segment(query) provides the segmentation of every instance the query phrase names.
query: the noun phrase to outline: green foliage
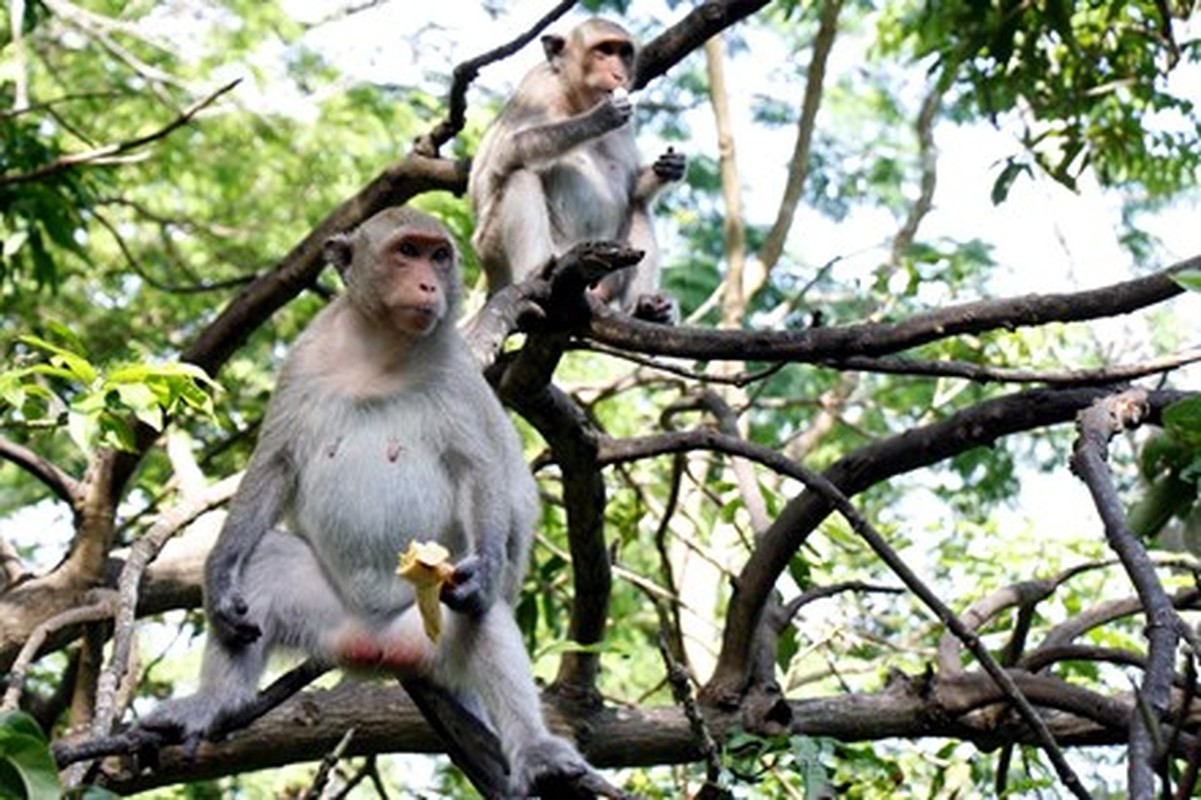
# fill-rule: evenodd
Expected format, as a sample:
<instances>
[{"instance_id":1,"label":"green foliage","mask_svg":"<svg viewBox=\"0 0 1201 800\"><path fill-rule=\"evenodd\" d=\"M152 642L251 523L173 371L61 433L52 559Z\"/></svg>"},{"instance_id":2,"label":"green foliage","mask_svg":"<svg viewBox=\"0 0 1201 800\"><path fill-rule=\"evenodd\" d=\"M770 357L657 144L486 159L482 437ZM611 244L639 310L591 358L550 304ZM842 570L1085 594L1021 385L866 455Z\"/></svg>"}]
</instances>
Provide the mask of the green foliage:
<instances>
[{"instance_id":1,"label":"green foliage","mask_svg":"<svg viewBox=\"0 0 1201 800\"><path fill-rule=\"evenodd\" d=\"M62 344L28 334L18 338L26 351L19 360L39 362L0 372L0 400L13 420L33 427L60 424L65 409L65 426L77 446L88 453L98 446L131 449L136 445L132 419L159 431L163 429L165 416L188 410L213 418L213 406L210 392L217 386L199 367L180 363L118 365L102 371L87 359L82 343L64 326L50 326Z\"/></svg>"},{"instance_id":2,"label":"green foliage","mask_svg":"<svg viewBox=\"0 0 1201 800\"><path fill-rule=\"evenodd\" d=\"M1022 140L1033 161L1070 189L1089 168L1104 185L1140 184L1154 194L1171 193L1195 182L1201 159L1196 145L1199 116L1194 100L1167 79L1174 67L1198 59L1195 43L1177 43L1166 3L1116 1L1089 3L1054 0L1041 3L985 3L974 0L939 0L897 5L880 26L886 53L908 46L918 58L932 58L942 83L962 91L952 113L966 121L978 113L993 118L1020 109L1026 122ZM993 187L994 200L1004 199L1014 179L1028 167L1010 158Z\"/></svg>"},{"instance_id":3,"label":"green foliage","mask_svg":"<svg viewBox=\"0 0 1201 800\"><path fill-rule=\"evenodd\" d=\"M84 225L83 209L95 202L95 181L76 170L51 171L37 180L17 180L19 176L28 176L53 164L62 153L53 140L46 138L33 111L0 114L0 293L25 278L32 277L36 287L56 287L63 269L62 258L68 254L86 262L87 255L74 233ZM12 93L0 89L0 105L10 109L14 100Z\"/></svg>"}]
</instances>

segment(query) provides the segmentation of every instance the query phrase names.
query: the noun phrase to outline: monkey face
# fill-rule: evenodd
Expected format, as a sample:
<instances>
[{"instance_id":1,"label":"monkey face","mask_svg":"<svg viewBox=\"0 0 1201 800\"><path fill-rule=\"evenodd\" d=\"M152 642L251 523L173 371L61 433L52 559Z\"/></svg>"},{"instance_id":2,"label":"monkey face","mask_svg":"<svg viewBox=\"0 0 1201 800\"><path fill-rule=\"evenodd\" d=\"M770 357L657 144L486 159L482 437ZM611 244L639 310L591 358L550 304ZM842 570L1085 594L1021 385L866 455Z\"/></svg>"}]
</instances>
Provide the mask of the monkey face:
<instances>
[{"instance_id":1,"label":"monkey face","mask_svg":"<svg viewBox=\"0 0 1201 800\"><path fill-rule=\"evenodd\" d=\"M591 47L588 54L589 61L588 70L593 87L606 92L611 92L619 88L628 89L632 74L634 55L634 46L628 38L610 37L595 42Z\"/></svg>"},{"instance_id":2,"label":"monkey face","mask_svg":"<svg viewBox=\"0 0 1201 800\"><path fill-rule=\"evenodd\" d=\"M445 237L418 231L403 231L382 247L376 263L381 296L389 322L402 334L420 337L430 334L447 315L452 295L456 257L453 245Z\"/></svg>"}]
</instances>

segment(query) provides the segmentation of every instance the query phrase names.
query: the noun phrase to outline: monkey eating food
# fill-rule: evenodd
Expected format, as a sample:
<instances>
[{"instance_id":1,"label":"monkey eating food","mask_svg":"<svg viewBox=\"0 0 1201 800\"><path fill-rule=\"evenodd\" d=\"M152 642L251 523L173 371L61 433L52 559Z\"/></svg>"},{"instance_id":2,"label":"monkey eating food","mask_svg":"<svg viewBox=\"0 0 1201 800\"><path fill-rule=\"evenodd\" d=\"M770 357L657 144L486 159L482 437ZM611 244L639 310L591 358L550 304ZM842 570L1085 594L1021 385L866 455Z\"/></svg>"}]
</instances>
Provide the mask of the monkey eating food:
<instances>
[{"instance_id":1,"label":"monkey eating food","mask_svg":"<svg viewBox=\"0 0 1201 800\"><path fill-rule=\"evenodd\" d=\"M486 134L473 161L468 188L478 224L473 243L486 272L490 294L538 270L576 244L589 240L613 240L645 253L640 264L605 277L592 291L602 301L616 300L628 312L650 321L674 322L675 301L659 292L659 256L648 206L665 183L681 180L685 171L685 156L670 149L650 166L641 167L630 118L634 109L628 96L637 48L627 30L608 20L593 18L574 28L566 37L549 35L542 38L547 61L528 73Z\"/></svg>"},{"instance_id":2,"label":"monkey eating food","mask_svg":"<svg viewBox=\"0 0 1201 800\"><path fill-rule=\"evenodd\" d=\"M592 774L573 744L548 732L522 638L513 614L538 508L536 489L514 428L473 361L452 321L461 286L458 253L446 229L434 218L406 207L378 212L351 234L332 237L325 254L342 275L347 290L310 323L285 363L262 426L259 441L205 569L205 606L209 628L197 694L160 704L142 723L147 729L173 729L194 740L253 697L270 651L289 646L331 665L427 677L486 712L509 762L512 795L525 797L541 777ZM452 555L453 572L440 590L442 620L436 644L426 635L411 584L395 576L397 557L417 537L434 539Z\"/></svg>"}]
</instances>

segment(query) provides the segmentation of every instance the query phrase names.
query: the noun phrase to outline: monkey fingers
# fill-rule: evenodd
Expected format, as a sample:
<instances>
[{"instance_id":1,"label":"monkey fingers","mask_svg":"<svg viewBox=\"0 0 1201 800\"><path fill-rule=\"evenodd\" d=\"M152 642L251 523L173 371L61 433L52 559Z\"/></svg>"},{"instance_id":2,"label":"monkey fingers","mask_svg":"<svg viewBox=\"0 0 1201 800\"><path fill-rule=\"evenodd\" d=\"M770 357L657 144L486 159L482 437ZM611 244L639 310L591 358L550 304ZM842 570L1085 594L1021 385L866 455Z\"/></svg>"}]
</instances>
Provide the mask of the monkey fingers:
<instances>
[{"instance_id":1,"label":"monkey fingers","mask_svg":"<svg viewBox=\"0 0 1201 800\"><path fill-rule=\"evenodd\" d=\"M676 305L674 299L667 295L661 294L647 294L639 297L632 313L635 318L650 322L671 325L675 323L677 315Z\"/></svg>"},{"instance_id":2,"label":"monkey fingers","mask_svg":"<svg viewBox=\"0 0 1201 800\"><path fill-rule=\"evenodd\" d=\"M220 640L232 645L248 645L259 639L262 634L261 626L248 619L248 605L238 592L231 592L215 600L208 614L210 624Z\"/></svg>"},{"instance_id":3,"label":"monkey fingers","mask_svg":"<svg viewBox=\"0 0 1201 800\"><path fill-rule=\"evenodd\" d=\"M461 560L456 566L450 581L441 586L441 601L453 610L478 618L491 606L493 600L492 581L480 558L474 555Z\"/></svg>"},{"instance_id":4,"label":"monkey fingers","mask_svg":"<svg viewBox=\"0 0 1201 800\"><path fill-rule=\"evenodd\" d=\"M686 156L669 147L667 151L658 158L651 167L655 175L664 181L671 182L682 180L686 172L687 164Z\"/></svg>"}]
</instances>

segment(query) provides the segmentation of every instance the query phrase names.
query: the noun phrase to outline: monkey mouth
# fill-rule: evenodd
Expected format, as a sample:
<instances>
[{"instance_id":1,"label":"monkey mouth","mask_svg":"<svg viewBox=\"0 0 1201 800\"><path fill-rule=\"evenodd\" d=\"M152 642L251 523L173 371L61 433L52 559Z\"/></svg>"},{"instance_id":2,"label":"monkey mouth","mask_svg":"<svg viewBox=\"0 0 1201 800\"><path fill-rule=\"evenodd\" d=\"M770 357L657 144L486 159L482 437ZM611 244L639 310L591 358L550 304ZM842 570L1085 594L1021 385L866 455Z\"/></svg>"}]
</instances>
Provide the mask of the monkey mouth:
<instances>
[{"instance_id":1,"label":"monkey mouth","mask_svg":"<svg viewBox=\"0 0 1201 800\"><path fill-rule=\"evenodd\" d=\"M397 309L399 319L403 327L414 333L427 334L435 327L440 318L440 308L436 305L407 305Z\"/></svg>"}]
</instances>

